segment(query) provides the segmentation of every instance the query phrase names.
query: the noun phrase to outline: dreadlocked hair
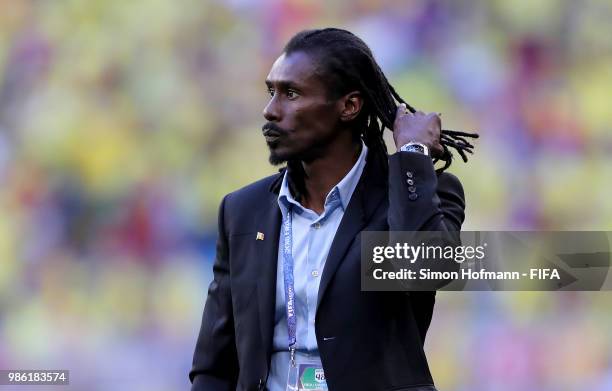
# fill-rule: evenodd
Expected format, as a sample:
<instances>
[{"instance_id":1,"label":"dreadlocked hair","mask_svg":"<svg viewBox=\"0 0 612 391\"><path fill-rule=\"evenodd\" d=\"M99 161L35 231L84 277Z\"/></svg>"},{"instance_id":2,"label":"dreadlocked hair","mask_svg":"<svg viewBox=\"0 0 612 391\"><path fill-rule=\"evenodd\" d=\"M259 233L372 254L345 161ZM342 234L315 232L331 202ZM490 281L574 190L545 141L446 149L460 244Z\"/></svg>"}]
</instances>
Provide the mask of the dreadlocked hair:
<instances>
[{"instance_id":1,"label":"dreadlocked hair","mask_svg":"<svg viewBox=\"0 0 612 391\"><path fill-rule=\"evenodd\" d=\"M355 137L361 137L376 159L380 159L383 167L388 170L388 152L382 135L386 127L392 131L398 105L404 103L410 112L415 113L416 109L403 100L391 85L375 60L369 47L359 38L347 30L332 28L324 29L306 30L297 34L288 42L283 51L286 55L300 51L315 56L322 66L316 70L327 84L329 99L336 99L351 91L358 90L363 94L364 102L361 111L355 121L359 132ZM439 175L452 164L453 155L451 148L457 151L465 163L468 159L466 153L472 154L474 146L466 139L477 138L479 134L443 129L441 135L442 155L434 158L434 164L440 160L444 162L443 166L435 170ZM296 162L288 162L289 167L296 171L302 171L301 165Z\"/></svg>"}]
</instances>

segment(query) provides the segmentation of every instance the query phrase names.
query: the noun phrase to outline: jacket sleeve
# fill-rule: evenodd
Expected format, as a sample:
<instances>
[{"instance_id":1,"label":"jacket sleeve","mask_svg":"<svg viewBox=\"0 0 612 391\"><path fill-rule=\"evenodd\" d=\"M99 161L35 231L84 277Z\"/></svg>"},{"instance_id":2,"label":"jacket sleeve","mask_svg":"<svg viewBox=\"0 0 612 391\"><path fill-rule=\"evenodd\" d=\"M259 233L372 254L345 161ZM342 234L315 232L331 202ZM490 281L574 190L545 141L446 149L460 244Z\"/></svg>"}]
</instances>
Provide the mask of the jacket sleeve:
<instances>
[{"instance_id":1,"label":"jacket sleeve","mask_svg":"<svg viewBox=\"0 0 612 391\"><path fill-rule=\"evenodd\" d=\"M238 376L238 364L236 348L230 284L229 250L227 235L225 228L225 205L228 199L227 195L223 200L219 209L218 232L215 261L213 267L213 280L209 286L207 298L202 318L201 326L195 349L192 368L189 374L192 385L191 391L210 391L235 390Z\"/></svg>"},{"instance_id":2,"label":"jacket sleeve","mask_svg":"<svg viewBox=\"0 0 612 391\"><path fill-rule=\"evenodd\" d=\"M442 231L458 233L449 235L459 240L458 235L465 217L465 205L464 192L460 181L453 175L449 173L436 174L430 157L416 153L406 152L399 152L389 157L389 205L388 222L390 231ZM422 343L423 343L432 318L436 291L410 291L407 298L413 312ZM449 267L458 269L459 265L455 264ZM440 283L444 285L450 281Z\"/></svg>"},{"instance_id":3,"label":"jacket sleeve","mask_svg":"<svg viewBox=\"0 0 612 391\"><path fill-rule=\"evenodd\" d=\"M447 173L436 175L431 158L424 155L412 152L399 152L390 156L389 161L389 208L388 221L390 231L459 231L464 220L465 201L462 185L454 175Z\"/></svg>"}]
</instances>

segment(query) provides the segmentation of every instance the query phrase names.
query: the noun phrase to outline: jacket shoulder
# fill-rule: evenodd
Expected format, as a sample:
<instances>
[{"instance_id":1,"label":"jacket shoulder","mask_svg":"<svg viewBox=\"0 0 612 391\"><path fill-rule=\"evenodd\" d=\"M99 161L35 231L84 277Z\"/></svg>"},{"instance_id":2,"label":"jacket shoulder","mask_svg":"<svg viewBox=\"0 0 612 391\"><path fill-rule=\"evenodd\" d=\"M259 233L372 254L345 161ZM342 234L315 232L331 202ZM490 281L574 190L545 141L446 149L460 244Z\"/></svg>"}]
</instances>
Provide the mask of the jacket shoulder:
<instances>
[{"instance_id":1,"label":"jacket shoulder","mask_svg":"<svg viewBox=\"0 0 612 391\"><path fill-rule=\"evenodd\" d=\"M282 172L265 177L227 194L224 198L226 205L233 209L238 208L241 206L251 207L251 208L261 204L262 200L274 195L272 192L273 187L278 184L282 178L283 173Z\"/></svg>"}]
</instances>

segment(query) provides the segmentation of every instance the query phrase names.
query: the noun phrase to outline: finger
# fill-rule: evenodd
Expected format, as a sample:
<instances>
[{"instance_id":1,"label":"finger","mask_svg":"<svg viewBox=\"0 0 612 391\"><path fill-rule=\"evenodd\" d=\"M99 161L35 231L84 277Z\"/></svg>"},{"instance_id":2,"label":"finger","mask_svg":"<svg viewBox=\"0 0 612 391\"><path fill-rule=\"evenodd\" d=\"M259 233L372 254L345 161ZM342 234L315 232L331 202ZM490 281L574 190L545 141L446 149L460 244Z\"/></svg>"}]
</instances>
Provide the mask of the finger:
<instances>
[{"instance_id":1,"label":"finger","mask_svg":"<svg viewBox=\"0 0 612 391\"><path fill-rule=\"evenodd\" d=\"M435 123L441 128L441 123L442 125L441 118L441 117L439 113L431 113L429 114L430 118L434 119Z\"/></svg>"},{"instance_id":2,"label":"finger","mask_svg":"<svg viewBox=\"0 0 612 391\"><path fill-rule=\"evenodd\" d=\"M408 109L405 103L401 103L398 107L397 113L398 117L400 115L410 115L412 114Z\"/></svg>"}]
</instances>

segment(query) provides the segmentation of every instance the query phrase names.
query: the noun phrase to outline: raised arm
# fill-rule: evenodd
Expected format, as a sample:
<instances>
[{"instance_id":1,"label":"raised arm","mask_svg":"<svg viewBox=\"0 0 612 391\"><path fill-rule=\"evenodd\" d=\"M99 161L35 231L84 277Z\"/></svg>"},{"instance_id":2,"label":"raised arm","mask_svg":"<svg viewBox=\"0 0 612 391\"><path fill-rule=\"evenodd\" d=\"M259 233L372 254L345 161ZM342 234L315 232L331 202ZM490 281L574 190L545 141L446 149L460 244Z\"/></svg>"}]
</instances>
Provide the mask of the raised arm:
<instances>
[{"instance_id":1,"label":"raised arm","mask_svg":"<svg viewBox=\"0 0 612 391\"><path fill-rule=\"evenodd\" d=\"M448 173L436 174L430 157L414 152L399 152L389 157L389 210L388 221L390 231L459 231L464 220L465 201L462 185L454 175Z\"/></svg>"}]
</instances>

